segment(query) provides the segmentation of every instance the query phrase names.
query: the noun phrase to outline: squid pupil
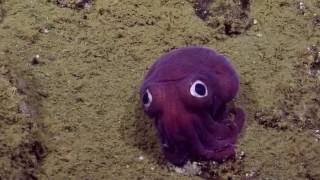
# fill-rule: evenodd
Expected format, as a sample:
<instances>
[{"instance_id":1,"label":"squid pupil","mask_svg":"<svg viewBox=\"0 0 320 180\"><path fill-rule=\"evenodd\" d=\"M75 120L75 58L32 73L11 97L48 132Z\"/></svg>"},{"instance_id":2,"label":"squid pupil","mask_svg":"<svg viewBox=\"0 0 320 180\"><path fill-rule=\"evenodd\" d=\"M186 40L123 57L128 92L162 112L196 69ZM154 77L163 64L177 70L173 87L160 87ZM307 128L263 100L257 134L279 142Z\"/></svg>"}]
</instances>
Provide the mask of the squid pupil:
<instances>
[{"instance_id":1,"label":"squid pupil","mask_svg":"<svg viewBox=\"0 0 320 180\"><path fill-rule=\"evenodd\" d=\"M204 96L206 92L206 91L205 87L201 84L196 84L195 87L196 94L197 93L202 96Z\"/></svg>"},{"instance_id":2,"label":"squid pupil","mask_svg":"<svg viewBox=\"0 0 320 180\"><path fill-rule=\"evenodd\" d=\"M146 104L149 102L149 98L147 93L144 93L143 98L143 103Z\"/></svg>"}]
</instances>

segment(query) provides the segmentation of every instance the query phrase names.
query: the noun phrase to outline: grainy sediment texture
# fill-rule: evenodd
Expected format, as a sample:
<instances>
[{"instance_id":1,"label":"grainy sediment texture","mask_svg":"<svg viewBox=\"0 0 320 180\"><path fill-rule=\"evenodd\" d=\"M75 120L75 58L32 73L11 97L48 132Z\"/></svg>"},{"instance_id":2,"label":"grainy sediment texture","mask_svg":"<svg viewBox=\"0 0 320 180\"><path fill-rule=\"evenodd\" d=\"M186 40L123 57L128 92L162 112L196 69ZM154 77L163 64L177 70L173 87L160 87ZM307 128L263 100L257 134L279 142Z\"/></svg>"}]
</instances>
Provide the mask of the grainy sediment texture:
<instances>
[{"instance_id":1,"label":"grainy sediment texture","mask_svg":"<svg viewBox=\"0 0 320 180\"><path fill-rule=\"evenodd\" d=\"M244 9L245 18L240 19L241 11L234 1L215 1L207 8L210 13L206 19L201 19L194 13L195 1L167 0L104 0L86 1L60 0L56 1L36 0L25 1L17 0L0 0L0 160L0 178L5 179L13 178L66 179L178 179L224 178L231 177L237 179L244 177L255 179L320 179L320 132L320 102L319 95L320 59L318 54L320 47L320 0L297 1L281 0L251 1L250 7ZM235 103L245 109L247 116L247 124L238 144L236 159L220 165L204 164L178 169L170 167L160 152L152 121L145 116L139 107L138 89L147 67L151 65L158 56L172 49L186 45L202 45L210 47L227 56L238 71L241 81L241 88Z\"/></svg>"}]
</instances>

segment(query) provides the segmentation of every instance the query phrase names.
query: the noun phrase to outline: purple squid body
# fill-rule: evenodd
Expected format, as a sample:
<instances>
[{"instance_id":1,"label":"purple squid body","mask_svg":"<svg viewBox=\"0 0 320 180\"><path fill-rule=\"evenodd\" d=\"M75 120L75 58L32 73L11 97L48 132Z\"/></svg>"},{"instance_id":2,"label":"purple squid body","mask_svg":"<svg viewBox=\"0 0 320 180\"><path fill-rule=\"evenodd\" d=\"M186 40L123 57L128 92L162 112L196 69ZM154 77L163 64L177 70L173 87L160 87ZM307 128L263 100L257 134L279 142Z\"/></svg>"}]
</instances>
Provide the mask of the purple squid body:
<instances>
[{"instance_id":1,"label":"purple squid body","mask_svg":"<svg viewBox=\"0 0 320 180\"><path fill-rule=\"evenodd\" d=\"M210 49L202 47L191 47L185 47L173 50L163 55L153 64L143 80L140 90L140 95L144 110L154 121L165 157L173 164L178 166L182 166L189 160L201 161L212 160L221 162L235 155L235 144L244 123L245 116L241 108L227 107L227 103L235 97L239 87L239 80L238 76L226 58Z\"/></svg>"}]
</instances>

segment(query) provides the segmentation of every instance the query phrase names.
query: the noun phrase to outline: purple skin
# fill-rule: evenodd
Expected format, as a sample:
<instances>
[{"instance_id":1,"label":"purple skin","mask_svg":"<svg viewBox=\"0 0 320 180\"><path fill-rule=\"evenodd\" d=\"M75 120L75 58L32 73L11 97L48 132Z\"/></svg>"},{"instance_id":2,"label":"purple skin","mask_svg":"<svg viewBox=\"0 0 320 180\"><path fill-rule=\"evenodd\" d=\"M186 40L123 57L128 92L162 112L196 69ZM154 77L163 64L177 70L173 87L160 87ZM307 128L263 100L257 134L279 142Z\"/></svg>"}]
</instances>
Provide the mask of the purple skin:
<instances>
[{"instance_id":1,"label":"purple skin","mask_svg":"<svg viewBox=\"0 0 320 180\"><path fill-rule=\"evenodd\" d=\"M182 166L189 160L203 161L210 160L221 162L235 155L235 144L245 121L245 116L243 111L239 108L227 108L226 104L234 98L238 90L239 84L239 79L235 71L224 56L220 55L209 49L201 47L184 47L167 53L160 57L152 66L143 81L140 91L141 99L144 111L154 120L161 143L163 152L166 158L173 164L177 166Z\"/></svg>"}]
</instances>

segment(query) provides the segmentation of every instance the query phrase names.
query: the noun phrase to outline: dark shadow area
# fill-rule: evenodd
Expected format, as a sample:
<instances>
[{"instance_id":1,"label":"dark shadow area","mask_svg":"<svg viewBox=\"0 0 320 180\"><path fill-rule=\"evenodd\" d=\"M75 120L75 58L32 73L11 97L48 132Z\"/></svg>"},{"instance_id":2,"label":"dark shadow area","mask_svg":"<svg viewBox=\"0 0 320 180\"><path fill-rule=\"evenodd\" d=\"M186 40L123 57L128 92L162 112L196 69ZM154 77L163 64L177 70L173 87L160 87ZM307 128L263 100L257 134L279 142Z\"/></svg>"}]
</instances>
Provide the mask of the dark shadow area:
<instances>
[{"instance_id":1,"label":"dark shadow area","mask_svg":"<svg viewBox=\"0 0 320 180\"><path fill-rule=\"evenodd\" d=\"M246 31L252 26L253 22L252 18L250 16L250 0L237 0L233 1L215 0L217 1L209 0L194 0L193 3L194 10L196 15L205 22L207 23L207 25L216 30L218 33L229 36L234 36L242 34Z\"/></svg>"},{"instance_id":2,"label":"dark shadow area","mask_svg":"<svg viewBox=\"0 0 320 180\"><path fill-rule=\"evenodd\" d=\"M57 6L64 8L68 8L80 10L83 9L87 9L91 7L94 0L52 0L56 5L57 3Z\"/></svg>"},{"instance_id":3,"label":"dark shadow area","mask_svg":"<svg viewBox=\"0 0 320 180\"><path fill-rule=\"evenodd\" d=\"M141 107L139 96L137 91L134 91L129 100L128 99L129 104L126 109L126 113L121 119L121 134L124 140L129 144L138 148L143 151L149 156L153 159L159 164L163 164L164 160L162 154L156 134L156 130L153 125L153 120L146 116L143 111Z\"/></svg>"},{"instance_id":4,"label":"dark shadow area","mask_svg":"<svg viewBox=\"0 0 320 180\"><path fill-rule=\"evenodd\" d=\"M3 21L5 17L6 13L6 12L2 6L3 2L3 0L0 0L0 25Z\"/></svg>"},{"instance_id":5,"label":"dark shadow area","mask_svg":"<svg viewBox=\"0 0 320 180\"><path fill-rule=\"evenodd\" d=\"M2 83L0 87L1 102L2 106L0 112L0 125L1 129L0 148L0 164L1 168L0 173L0 177L6 179L37 179L41 162L45 158L47 151L43 138L43 132L40 113L39 110L41 98L37 92L38 87L37 83L30 73L16 73L10 67L3 65L1 69L0 79Z\"/></svg>"},{"instance_id":6,"label":"dark shadow area","mask_svg":"<svg viewBox=\"0 0 320 180\"><path fill-rule=\"evenodd\" d=\"M240 85L237 97L235 99L236 106L242 108L244 111L246 115L246 124L249 125L253 123L255 121L254 116L259 108L258 102L257 102L255 93L251 86L251 84L250 82L246 82L241 76L240 78Z\"/></svg>"}]
</instances>

